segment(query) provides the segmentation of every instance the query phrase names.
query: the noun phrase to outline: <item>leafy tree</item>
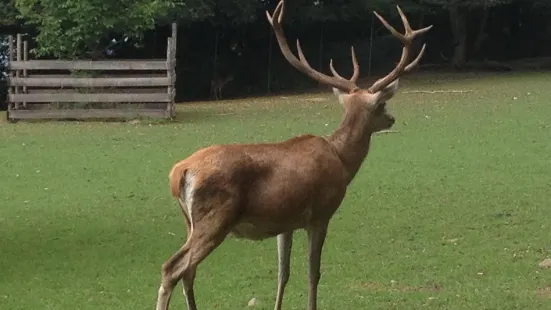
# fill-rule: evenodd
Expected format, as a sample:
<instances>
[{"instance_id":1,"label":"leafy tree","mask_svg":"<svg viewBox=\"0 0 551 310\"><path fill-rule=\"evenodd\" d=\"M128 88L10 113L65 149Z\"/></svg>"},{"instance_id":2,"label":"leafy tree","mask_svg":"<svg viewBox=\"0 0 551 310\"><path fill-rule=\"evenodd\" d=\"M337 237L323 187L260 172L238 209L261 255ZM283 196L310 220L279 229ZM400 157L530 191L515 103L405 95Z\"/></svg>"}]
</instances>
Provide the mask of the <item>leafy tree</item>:
<instances>
[{"instance_id":1,"label":"leafy tree","mask_svg":"<svg viewBox=\"0 0 551 310\"><path fill-rule=\"evenodd\" d=\"M199 21L208 20L215 25L239 24L251 22L262 16L260 11L266 4L266 0L235 0L113 0L108 1L100 0L12 0L24 19L39 31L36 39L38 47L32 51L38 56L49 55L66 58L73 58L86 56L94 58L101 57L102 52L114 37L128 37L137 43L142 37L145 31L153 29L157 26L175 21L183 25Z\"/></svg>"},{"instance_id":2,"label":"leafy tree","mask_svg":"<svg viewBox=\"0 0 551 310\"><path fill-rule=\"evenodd\" d=\"M482 12L481 16L477 19L479 29L478 34L475 40L474 47L475 53L479 50L483 42L487 37L485 30L488 20L490 8L510 3L514 0L418 0L422 4L440 7L448 12L451 30L454 41L454 49L451 61L452 65L459 68L463 66L467 60L468 47L467 46L469 33L468 28L469 17L477 10Z\"/></svg>"},{"instance_id":3,"label":"leafy tree","mask_svg":"<svg viewBox=\"0 0 551 310\"><path fill-rule=\"evenodd\" d=\"M132 38L139 38L145 30L154 28L157 20L167 15L170 10L174 8L176 4L169 0L112 0L108 1L100 0L14 0L15 4L21 15L29 24L35 26L39 32L36 38L38 47L32 51L39 56L44 55L52 55L56 57L71 58L86 56L95 58L101 57L101 53L113 36L128 36Z\"/></svg>"},{"instance_id":4,"label":"leafy tree","mask_svg":"<svg viewBox=\"0 0 551 310\"><path fill-rule=\"evenodd\" d=\"M5 0L1 2L0 3L0 27L11 26L16 24L17 10L14 5L13 0Z\"/></svg>"}]
</instances>

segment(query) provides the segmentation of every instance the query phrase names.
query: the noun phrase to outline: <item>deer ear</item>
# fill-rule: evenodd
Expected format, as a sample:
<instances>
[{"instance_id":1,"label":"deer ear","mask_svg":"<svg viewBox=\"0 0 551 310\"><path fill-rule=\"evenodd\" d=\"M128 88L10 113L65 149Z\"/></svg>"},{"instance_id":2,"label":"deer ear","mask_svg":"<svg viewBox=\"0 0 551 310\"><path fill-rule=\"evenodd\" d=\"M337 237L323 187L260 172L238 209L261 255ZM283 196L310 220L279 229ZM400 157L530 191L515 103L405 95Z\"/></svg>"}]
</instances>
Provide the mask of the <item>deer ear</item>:
<instances>
[{"instance_id":1,"label":"deer ear","mask_svg":"<svg viewBox=\"0 0 551 310\"><path fill-rule=\"evenodd\" d=\"M344 96L348 95L347 93L342 91L338 89L333 87L333 89L332 87L333 92L338 99L341 105L345 104L344 103Z\"/></svg>"},{"instance_id":2,"label":"deer ear","mask_svg":"<svg viewBox=\"0 0 551 310\"><path fill-rule=\"evenodd\" d=\"M376 94L376 101L375 99L376 104L382 103L387 101L391 99L397 92L399 88L399 79L397 79L391 83L383 89Z\"/></svg>"}]
</instances>

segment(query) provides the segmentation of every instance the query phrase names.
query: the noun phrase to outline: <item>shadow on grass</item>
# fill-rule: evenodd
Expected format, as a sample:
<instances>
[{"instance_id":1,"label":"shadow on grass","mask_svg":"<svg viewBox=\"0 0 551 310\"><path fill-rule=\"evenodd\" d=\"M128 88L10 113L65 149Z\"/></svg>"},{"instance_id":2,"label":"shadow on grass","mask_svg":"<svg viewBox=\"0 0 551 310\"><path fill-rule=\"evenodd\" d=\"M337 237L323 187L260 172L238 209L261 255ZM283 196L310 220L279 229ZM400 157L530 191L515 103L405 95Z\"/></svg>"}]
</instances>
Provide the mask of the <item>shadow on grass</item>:
<instances>
[{"instance_id":1,"label":"shadow on grass","mask_svg":"<svg viewBox=\"0 0 551 310\"><path fill-rule=\"evenodd\" d=\"M191 109L182 109L181 105L177 105L176 116L172 119L162 119L143 117L137 117L132 119L116 118L98 118L76 119L36 119L14 120L7 120L6 112L0 112L0 124L15 124L20 122L23 123L35 124L54 123L113 123L129 123L135 125L139 124L146 125L158 125L180 123L199 123L216 118L223 117L236 113L222 113L218 111L213 107L212 109L195 110Z\"/></svg>"}]
</instances>

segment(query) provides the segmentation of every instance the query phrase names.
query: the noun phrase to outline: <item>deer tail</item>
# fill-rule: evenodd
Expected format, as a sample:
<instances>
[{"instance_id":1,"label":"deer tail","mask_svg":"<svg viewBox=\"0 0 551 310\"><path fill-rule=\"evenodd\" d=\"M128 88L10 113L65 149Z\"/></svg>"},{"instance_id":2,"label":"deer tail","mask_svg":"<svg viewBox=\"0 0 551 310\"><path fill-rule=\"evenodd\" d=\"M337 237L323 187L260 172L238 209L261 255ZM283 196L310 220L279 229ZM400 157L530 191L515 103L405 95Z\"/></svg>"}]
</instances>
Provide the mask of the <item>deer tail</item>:
<instances>
[{"instance_id":1,"label":"deer tail","mask_svg":"<svg viewBox=\"0 0 551 310\"><path fill-rule=\"evenodd\" d=\"M188 165L184 162L181 162L174 165L169 174L169 180L171 193L173 197L178 198L179 198L181 193L182 183L184 183L184 177L188 169Z\"/></svg>"}]
</instances>

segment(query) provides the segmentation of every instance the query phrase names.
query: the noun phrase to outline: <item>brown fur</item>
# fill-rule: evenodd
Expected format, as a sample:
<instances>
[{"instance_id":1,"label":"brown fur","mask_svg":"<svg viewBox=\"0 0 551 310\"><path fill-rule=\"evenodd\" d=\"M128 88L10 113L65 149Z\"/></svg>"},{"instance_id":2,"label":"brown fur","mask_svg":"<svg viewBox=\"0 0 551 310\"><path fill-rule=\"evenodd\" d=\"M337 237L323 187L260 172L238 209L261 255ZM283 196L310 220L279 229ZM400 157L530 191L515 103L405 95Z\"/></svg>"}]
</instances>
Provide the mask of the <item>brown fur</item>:
<instances>
[{"instance_id":1,"label":"brown fur","mask_svg":"<svg viewBox=\"0 0 551 310\"><path fill-rule=\"evenodd\" d=\"M172 196L177 199L180 197L181 193L181 188L182 188L180 184L188 167L186 161L182 161L177 164L173 166L169 174L170 189L171 191Z\"/></svg>"},{"instance_id":2,"label":"brown fur","mask_svg":"<svg viewBox=\"0 0 551 310\"><path fill-rule=\"evenodd\" d=\"M344 116L338 128L329 136L302 135L277 143L213 145L199 150L174 165L169 174L171 195L178 201L186 219L187 229L187 241L162 267L162 279L157 301L157 310L167 310L171 294L177 282L182 280L189 310L197 310L193 287L197 266L231 234L237 237L253 240L260 240L277 236L279 268L275 310L281 310L284 291L290 272L290 255L293 231L304 228L308 235L309 282L308 291L308 310L317 310L317 288L320 278L321 253L330 220L341 204L348 186L360 168L369 151L373 133L390 128L396 120L386 111L386 101L392 98L398 90L398 76L411 69L404 61L388 76L376 82L377 91L361 89L354 84L360 70L352 52L355 75L349 80L339 77L329 77L310 68L306 61L297 59L287 47L279 24L284 4L281 0L273 19L268 15L283 53L289 62L298 69L321 82L332 87L344 109Z\"/></svg>"},{"instance_id":3,"label":"brown fur","mask_svg":"<svg viewBox=\"0 0 551 310\"><path fill-rule=\"evenodd\" d=\"M243 144L212 146L201 150L175 165L170 177L170 182L173 196L179 198L184 187L182 181L183 171L187 170L194 174L196 187L194 201L208 201L211 197L224 195L224 199L233 201L232 206L238 215L232 231L235 235L252 239L261 239L274 236L284 231L302 228L318 217L326 218L326 214L334 211L324 205L327 199L340 200L344 194L349 174L341 164L338 151L325 139L310 134L290 139L281 143L265 144ZM203 218L203 213L211 212L211 204L201 205L196 202L192 218ZM246 225L255 225L254 229Z\"/></svg>"}]
</instances>

